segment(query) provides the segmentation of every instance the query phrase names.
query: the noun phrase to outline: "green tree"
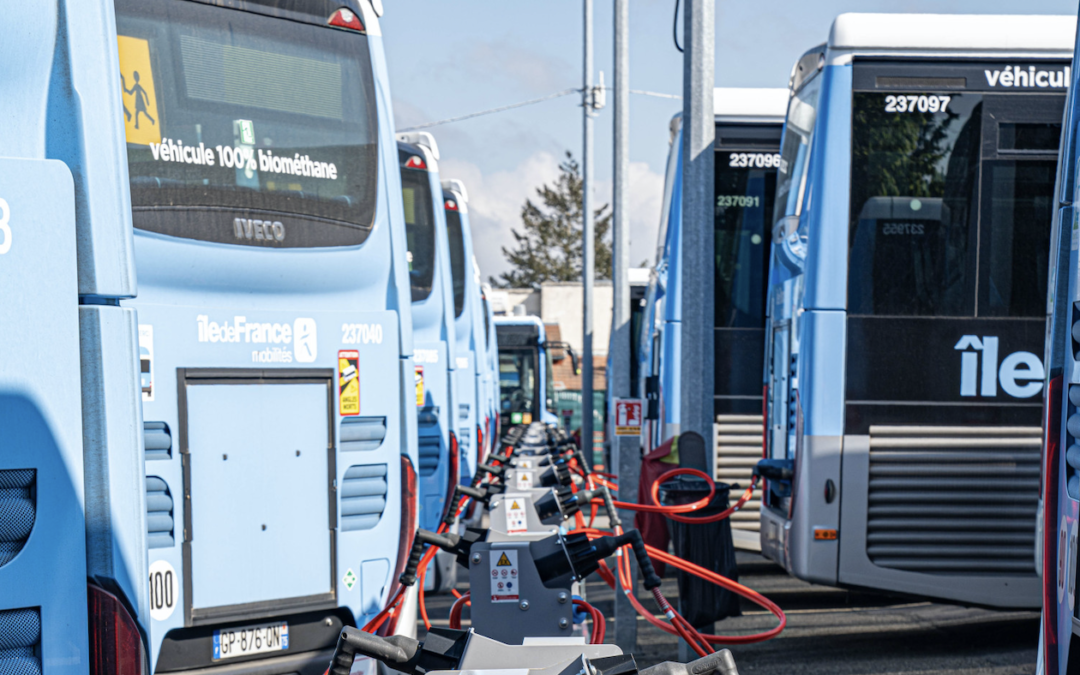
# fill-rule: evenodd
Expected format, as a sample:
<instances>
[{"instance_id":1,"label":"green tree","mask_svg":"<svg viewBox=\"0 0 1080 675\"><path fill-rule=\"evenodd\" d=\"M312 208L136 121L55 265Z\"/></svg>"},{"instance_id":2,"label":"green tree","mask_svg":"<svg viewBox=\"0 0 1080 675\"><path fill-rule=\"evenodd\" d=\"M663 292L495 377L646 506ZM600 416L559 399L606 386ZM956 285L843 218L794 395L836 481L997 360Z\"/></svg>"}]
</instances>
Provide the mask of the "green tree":
<instances>
[{"instance_id":1,"label":"green tree","mask_svg":"<svg viewBox=\"0 0 1080 675\"><path fill-rule=\"evenodd\" d=\"M502 246L502 253L512 266L511 270L489 279L494 286L505 288L538 288L543 282L580 281L582 270L583 228L582 207L583 183L578 163L567 150L564 161L559 164L560 175L552 185L545 184L536 189L539 205L529 198L521 209L522 227L511 229L516 244L512 250ZM607 279L611 277L612 265L612 251L607 239L612 217L608 203L594 211L595 225L595 263L596 279Z\"/></svg>"}]
</instances>

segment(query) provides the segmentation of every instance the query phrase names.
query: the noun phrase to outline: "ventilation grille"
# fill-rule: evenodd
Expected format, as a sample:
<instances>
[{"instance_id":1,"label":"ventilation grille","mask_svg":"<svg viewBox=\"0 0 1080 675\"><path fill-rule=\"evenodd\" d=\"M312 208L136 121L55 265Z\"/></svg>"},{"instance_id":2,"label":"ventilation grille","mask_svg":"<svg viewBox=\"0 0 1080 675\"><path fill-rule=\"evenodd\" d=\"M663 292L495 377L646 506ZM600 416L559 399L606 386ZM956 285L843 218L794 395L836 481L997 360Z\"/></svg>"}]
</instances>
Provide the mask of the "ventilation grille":
<instances>
[{"instance_id":1,"label":"ventilation grille","mask_svg":"<svg viewBox=\"0 0 1080 675\"><path fill-rule=\"evenodd\" d=\"M469 404L459 404L459 419L468 419L469 415L470 408Z\"/></svg>"},{"instance_id":2,"label":"ventilation grille","mask_svg":"<svg viewBox=\"0 0 1080 675\"><path fill-rule=\"evenodd\" d=\"M871 426L868 498L867 555L877 566L923 573L961 574L965 573L1034 574L1035 518L1039 494L1041 439L1040 427L917 427Z\"/></svg>"},{"instance_id":3,"label":"ventilation grille","mask_svg":"<svg viewBox=\"0 0 1080 675\"><path fill-rule=\"evenodd\" d=\"M171 459L172 440L171 433L167 424L163 422L144 422L144 444L146 461Z\"/></svg>"},{"instance_id":4,"label":"ventilation grille","mask_svg":"<svg viewBox=\"0 0 1080 675\"><path fill-rule=\"evenodd\" d=\"M744 489L749 486L754 468L762 456L763 428L763 417L750 415L717 415L716 420L716 447L715 480L735 486L737 484ZM759 487L740 510L731 515L731 524L734 529L758 532L760 528L761 491ZM734 502L742 492L733 490L731 496Z\"/></svg>"},{"instance_id":5,"label":"ventilation grille","mask_svg":"<svg viewBox=\"0 0 1080 675\"><path fill-rule=\"evenodd\" d=\"M457 436L459 446L459 456L463 457L467 456L470 450L472 437L468 426L459 429Z\"/></svg>"},{"instance_id":6,"label":"ventilation grille","mask_svg":"<svg viewBox=\"0 0 1080 675\"><path fill-rule=\"evenodd\" d=\"M372 528L378 523L385 508L388 489L387 484L387 464L382 464L351 466L346 472L341 487L341 531L367 530Z\"/></svg>"},{"instance_id":7,"label":"ventilation grille","mask_svg":"<svg viewBox=\"0 0 1080 675\"><path fill-rule=\"evenodd\" d=\"M159 477L149 476L146 480L148 548L164 548L173 547L175 543L174 532L174 503L167 485L165 481Z\"/></svg>"},{"instance_id":8,"label":"ventilation grille","mask_svg":"<svg viewBox=\"0 0 1080 675\"><path fill-rule=\"evenodd\" d=\"M9 562L21 551L35 523L36 507L34 491L36 475L36 469L0 470L0 567Z\"/></svg>"},{"instance_id":9,"label":"ventilation grille","mask_svg":"<svg viewBox=\"0 0 1080 675\"><path fill-rule=\"evenodd\" d=\"M371 451L377 449L383 441L386 435L386 417L350 417L342 420L340 431L340 450L344 452L359 451Z\"/></svg>"},{"instance_id":10,"label":"ventilation grille","mask_svg":"<svg viewBox=\"0 0 1080 675\"><path fill-rule=\"evenodd\" d=\"M40 656L41 624L39 610L35 608L17 609L0 611L0 675L42 675Z\"/></svg>"},{"instance_id":11,"label":"ventilation grille","mask_svg":"<svg viewBox=\"0 0 1080 675\"><path fill-rule=\"evenodd\" d=\"M440 461L440 450L441 444L440 437L436 435L434 436L423 436L419 437L419 469L420 475L425 477L433 475L437 471Z\"/></svg>"}]
</instances>

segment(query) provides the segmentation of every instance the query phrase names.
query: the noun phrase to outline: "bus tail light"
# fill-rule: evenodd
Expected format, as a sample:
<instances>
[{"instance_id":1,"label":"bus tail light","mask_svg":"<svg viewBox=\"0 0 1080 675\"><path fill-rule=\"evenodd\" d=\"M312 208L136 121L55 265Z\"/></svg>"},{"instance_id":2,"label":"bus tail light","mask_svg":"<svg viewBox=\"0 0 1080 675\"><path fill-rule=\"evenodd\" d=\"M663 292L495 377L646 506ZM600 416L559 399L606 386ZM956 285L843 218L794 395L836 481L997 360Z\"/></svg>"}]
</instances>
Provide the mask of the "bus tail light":
<instances>
[{"instance_id":1,"label":"bus tail light","mask_svg":"<svg viewBox=\"0 0 1080 675\"><path fill-rule=\"evenodd\" d=\"M476 438L478 457L478 462L483 462L487 454L484 444L484 431L482 426L478 424L476 431ZM489 420L485 417L485 426Z\"/></svg>"},{"instance_id":2,"label":"bus tail light","mask_svg":"<svg viewBox=\"0 0 1080 675\"><path fill-rule=\"evenodd\" d=\"M1043 536L1042 569L1044 653L1045 673L1056 675L1059 671L1058 656L1058 608L1057 597L1059 552L1058 547L1059 469L1063 375L1058 375L1049 380L1045 399L1042 479L1043 491Z\"/></svg>"},{"instance_id":3,"label":"bus tail light","mask_svg":"<svg viewBox=\"0 0 1080 675\"><path fill-rule=\"evenodd\" d=\"M341 8L334 12L331 16L328 22L329 25L365 33L365 28L360 19L354 12L346 8Z\"/></svg>"},{"instance_id":4,"label":"bus tail light","mask_svg":"<svg viewBox=\"0 0 1080 675\"><path fill-rule=\"evenodd\" d=\"M145 670L145 652L139 628L121 601L114 595L93 584L87 586L88 594L89 644L89 675L142 675Z\"/></svg>"},{"instance_id":5,"label":"bus tail light","mask_svg":"<svg viewBox=\"0 0 1080 675\"><path fill-rule=\"evenodd\" d=\"M447 501L445 509L450 510L456 509L457 505L453 501L453 496L459 481L459 470L460 454L458 441L455 434L452 430L449 434L448 472L446 496ZM444 518L449 511L444 511Z\"/></svg>"}]
</instances>

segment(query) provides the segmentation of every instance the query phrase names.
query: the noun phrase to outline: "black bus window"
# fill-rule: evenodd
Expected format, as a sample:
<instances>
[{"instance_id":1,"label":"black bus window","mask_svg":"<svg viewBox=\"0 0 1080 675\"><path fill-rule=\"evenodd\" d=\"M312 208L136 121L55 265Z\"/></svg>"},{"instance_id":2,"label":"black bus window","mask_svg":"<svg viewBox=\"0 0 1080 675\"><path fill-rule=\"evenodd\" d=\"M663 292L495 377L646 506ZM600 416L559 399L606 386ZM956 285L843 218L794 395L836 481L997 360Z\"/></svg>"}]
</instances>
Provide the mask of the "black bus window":
<instances>
[{"instance_id":1,"label":"black bus window","mask_svg":"<svg viewBox=\"0 0 1080 675\"><path fill-rule=\"evenodd\" d=\"M460 317L464 309L466 282L466 265L464 236L459 212L446 210L446 217L450 254L450 263L453 286L453 291L455 318Z\"/></svg>"},{"instance_id":2,"label":"black bus window","mask_svg":"<svg viewBox=\"0 0 1080 675\"><path fill-rule=\"evenodd\" d=\"M347 246L362 244L372 229L377 198L378 136L372 67L365 35L203 4L173 0L157 2L117 0L116 7L124 108L129 175L135 227L168 235L224 243L288 247Z\"/></svg>"},{"instance_id":3,"label":"black bus window","mask_svg":"<svg viewBox=\"0 0 1080 675\"><path fill-rule=\"evenodd\" d=\"M926 95L912 96L856 92L853 109L848 310L852 315L972 316L975 310L974 293L978 175L980 155L982 97L977 94ZM906 102L915 97L918 106L908 110ZM904 112L895 102L904 98Z\"/></svg>"},{"instance_id":4,"label":"black bus window","mask_svg":"<svg viewBox=\"0 0 1080 675\"><path fill-rule=\"evenodd\" d=\"M525 412L533 413L537 393L536 352L531 350L500 351L499 361L500 411L504 413Z\"/></svg>"},{"instance_id":5,"label":"black bus window","mask_svg":"<svg viewBox=\"0 0 1080 675\"><path fill-rule=\"evenodd\" d=\"M764 323L765 298L769 249L769 230L772 222L773 200L769 198L776 192L776 167L780 156L770 153L725 151L716 154L714 219L715 237L715 326L719 328L760 328Z\"/></svg>"},{"instance_id":6,"label":"black bus window","mask_svg":"<svg viewBox=\"0 0 1080 675\"><path fill-rule=\"evenodd\" d=\"M984 168L985 194L981 247L986 249L983 260L988 261L988 274L986 288L980 292L979 316L1044 316L1048 273L1047 269L1056 162L1052 160L1004 161L986 161Z\"/></svg>"},{"instance_id":7,"label":"black bus window","mask_svg":"<svg viewBox=\"0 0 1080 675\"><path fill-rule=\"evenodd\" d=\"M411 288L411 298L414 303L425 299L431 294L435 265L435 236L434 213L429 175L426 171L403 168L401 172Z\"/></svg>"}]
</instances>

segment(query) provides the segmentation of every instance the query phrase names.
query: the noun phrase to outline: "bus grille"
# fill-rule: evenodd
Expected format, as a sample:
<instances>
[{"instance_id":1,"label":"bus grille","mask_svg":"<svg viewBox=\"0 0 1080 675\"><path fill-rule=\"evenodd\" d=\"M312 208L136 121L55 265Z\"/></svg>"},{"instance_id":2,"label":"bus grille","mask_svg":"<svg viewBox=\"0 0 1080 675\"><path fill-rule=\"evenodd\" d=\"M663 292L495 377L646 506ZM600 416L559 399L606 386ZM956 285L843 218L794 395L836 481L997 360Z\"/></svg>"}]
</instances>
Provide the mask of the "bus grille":
<instances>
[{"instance_id":1,"label":"bus grille","mask_svg":"<svg viewBox=\"0 0 1080 675\"><path fill-rule=\"evenodd\" d=\"M753 469L762 457L763 429L763 417L751 415L716 415L716 462L715 479L733 486L737 484L744 490L750 483ZM731 516L732 529L758 532L760 528L760 517L761 491L757 488L749 501L737 512ZM731 495L732 503L741 496L742 491L733 489Z\"/></svg>"},{"instance_id":2,"label":"bus grille","mask_svg":"<svg viewBox=\"0 0 1080 675\"><path fill-rule=\"evenodd\" d=\"M441 440L439 435L432 436L422 436L418 439L419 443L419 471L421 476L426 477L433 475L437 471L440 461L440 454Z\"/></svg>"},{"instance_id":3,"label":"bus grille","mask_svg":"<svg viewBox=\"0 0 1080 675\"><path fill-rule=\"evenodd\" d=\"M17 609L0 611L0 673L15 675L41 675L42 671L40 659L41 625L39 609L34 608Z\"/></svg>"},{"instance_id":4,"label":"bus grille","mask_svg":"<svg viewBox=\"0 0 1080 675\"><path fill-rule=\"evenodd\" d=\"M149 476L146 480L148 548L165 548L174 546L174 503L167 485L165 481L159 477Z\"/></svg>"},{"instance_id":5,"label":"bus grille","mask_svg":"<svg viewBox=\"0 0 1080 675\"><path fill-rule=\"evenodd\" d=\"M172 439L170 430L165 422L146 421L144 425L144 438L145 460L163 460L171 458Z\"/></svg>"},{"instance_id":6,"label":"bus grille","mask_svg":"<svg viewBox=\"0 0 1080 675\"><path fill-rule=\"evenodd\" d=\"M877 566L922 573L983 573L1034 574L1035 519L1039 494L1041 435L1040 427L928 427L871 426L868 493L867 556Z\"/></svg>"},{"instance_id":7,"label":"bus grille","mask_svg":"<svg viewBox=\"0 0 1080 675\"><path fill-rule=\"evenodd\" d=\"M351 466L346 472L341 485L341 531L370 530L378 523L385 508L388 489L387 484L387 464L382 464Z\"/></svg>"},{"instance_id":8,"label":"bus grille","mask_svg":"<svg viewBox=\"0 0 1080 675\"><path fill-rule=\"evenodd\" d=\"M340 448L341 452L362 451L371 451L377 449L383 441L387 432L386 421L385 417L346 417L341 421L340 436Z\"/></svg>"},{"instance_id":9,"label":"bus grille","mask_svg":"<svg viewBox=\"0 0 1080 675\"><path fill-rule=\"evenodd\" d=\"M17 469L13 470L0 470L0 567L13 559L23 548L35 523L36 513L36 505L33 493L36 476L36 469Z\"/></svg>"}]
</instances>

